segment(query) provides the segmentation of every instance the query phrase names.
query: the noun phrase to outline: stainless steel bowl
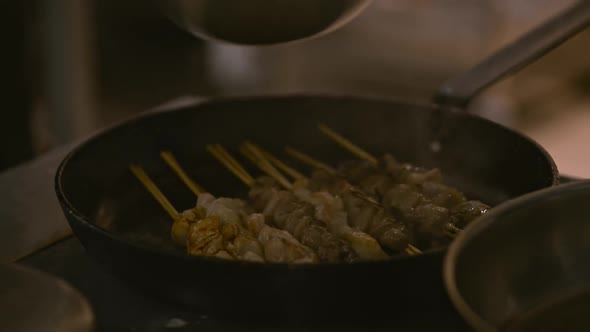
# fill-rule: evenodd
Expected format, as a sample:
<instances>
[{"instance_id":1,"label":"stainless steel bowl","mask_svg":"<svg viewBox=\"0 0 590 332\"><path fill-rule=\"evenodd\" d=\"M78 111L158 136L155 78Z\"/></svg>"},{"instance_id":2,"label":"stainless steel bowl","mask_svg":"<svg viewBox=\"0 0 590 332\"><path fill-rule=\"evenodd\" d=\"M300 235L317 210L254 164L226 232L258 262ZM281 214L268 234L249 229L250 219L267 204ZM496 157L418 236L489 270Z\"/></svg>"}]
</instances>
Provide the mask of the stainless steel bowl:
<instances>
[{"instance_id":1,"label":"stainless steel bowl","mask_svg":"<svg viewBox=\"0 0 590 332\"><path fill-rule=\"evenodd\" d=\"M450 247L444 263L444 282L451 300L465 320L477 331L590 331L590 325L590 243L590 181L579 181L542 190L502 204L477 220L458 237Z\"/></svg>"},{"instance_id":2,"label":"stainless steel bowl","mask_svg":"<svg viewBox=\"0 0 590 332\"><path fill-rule=\"evenodd\" d=\"M166 15L180 27L196 36L207 39L218 40L239 44L268 44L281 43L303 39L327 33L340 27L359 14L372 0L157 0Z\"/></svg>"},{"instance_id":3,"label":"stainless steel bowl","mask_svg":"<svg viewBox=\"0 0 590 332\"><path fill-rule=\"evenodd\" d=\"M12 264L0 264L0 324L2 331L21 332L41 331L48 332L90 332L95 330L95 318L92 308L86 298L76 289L62 279L24 265Z\"/></svg>"}]
</instances>

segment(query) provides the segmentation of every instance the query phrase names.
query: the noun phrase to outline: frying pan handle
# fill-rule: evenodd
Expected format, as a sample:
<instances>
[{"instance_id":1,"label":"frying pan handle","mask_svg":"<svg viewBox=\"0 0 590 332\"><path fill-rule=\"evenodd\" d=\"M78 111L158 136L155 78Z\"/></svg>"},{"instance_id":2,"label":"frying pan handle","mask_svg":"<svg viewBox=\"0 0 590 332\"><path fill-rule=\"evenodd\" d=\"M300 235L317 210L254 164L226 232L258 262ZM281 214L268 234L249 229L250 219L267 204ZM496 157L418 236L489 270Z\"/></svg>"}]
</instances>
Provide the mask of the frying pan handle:
<instances>
[{"instance_id":1,"label":"frying pan handle","mask_svg":"<svg viewBox=\"0 0 590 332\"><path fill-rule=\"evenodd\" d=\"M590 1L583 0L523 36L497 52L464 73L445 82L434 97L434 103L444 106L457 107L463 108L483 89L508 75L512 74L545 54L582 30L590 24Z\"/></svg>"}]
</instances>

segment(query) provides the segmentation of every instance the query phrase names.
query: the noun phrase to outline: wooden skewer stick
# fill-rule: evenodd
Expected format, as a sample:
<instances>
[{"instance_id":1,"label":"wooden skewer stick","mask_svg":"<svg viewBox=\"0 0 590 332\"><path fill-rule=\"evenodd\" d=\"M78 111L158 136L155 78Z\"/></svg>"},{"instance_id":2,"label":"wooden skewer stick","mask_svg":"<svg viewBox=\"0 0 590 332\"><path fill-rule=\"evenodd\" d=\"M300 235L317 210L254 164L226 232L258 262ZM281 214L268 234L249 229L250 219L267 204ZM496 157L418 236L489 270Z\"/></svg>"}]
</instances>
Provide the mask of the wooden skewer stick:
<instances>
[{"instance_id":1,"label":"wooden skewer stick","mask_svg":"<svg viewBox=\"0 0 590 332\"><path fill-rule=\"evenodd\" d=\"M143 169L139 166L135 165L131 165L130 169L136 177L151 194L171 217L173 220L177 220L180 215L178 212L157 186L149 177Z\"/></svg>"},{"instance_id":2,"label":"wooden skewer stick","mask_svg":"<svg viewBox=\"0 0 590 332\"><path fill-rule=\"evenodd\" d=\"M206 191L191 179L180 165L177 160L174 156L171 151L162 151L160 154L161 157L191 191L197 196Z\"/></svg>"},{"instance_id":3,"label":"wooden skewer stick","mask_svg":"<svg viewBox=\"0 0 590 332\"><path fill-rule=\"evenodd\" d=\"M299 150L289 147L285 147L285 151L295 158L307 165L313 168L317 169L321 169L329 172L330 173L336 173L336 170L330 166Z\"/></svg>"},{"instance_id":4,"label":"wooden skewer stick","mask_svg":"<svg viewBox=\"0 0 590 332\"><path fill-rule=\"evenodd\" d=\"M320 131L342 147L360 158L369 162L374 165L376 165L379 163L377 158L353 143L349 140L323 124L318 125Z\"/></svg>"},{"instance_id":5,"label":"wooden skewer stick","mask_svg":"<svg viewBox=\"0 0 590 332\"><path fill-rule=\"evenodd\" d=\"M281 162L278 158L271 154L267 152L264 156L270 160L273 165L277 167L289 174L296 180L305 178L307 177L293 168L288 166ZM352 194L361 199L365 200L365 201L378 207L381 207L381 204L363 192L351 185L350 184L348 189ZM301 155L305 156L305 160L300 160L303 162L314 168L320 168L317 166L324 165L330 167L325 164L314 158L300 151L294 149L290 149ZM332 173L337 174L335 170L332 170L328 172ZM282 167L279 165L283 165Z\"/></svg>"},{"instance_id":6,"label":"wooden skewer stick","mask_svg":"<svg viewBox=\"0 0 590 332\"><path fill-rule=\"evenodd\" d=\"M224 166L233 174L241 180L246 186L251 187L254 182L253 178L238 162L225 151L227 153L220 153L220 149L224 149L219 145L208 145L207 150ZM230 161L227 157L228 155L234 161Z\"/></svg>"},{"instance_id":7,"label":"wooden skewer stick","mask_svg":"<svg viewBox=\"0 0 590 332\"><path fill-rule=\"evenodd\" d=\"M283 163L276 157L270 153L266 152L263 156L269 159L272 164L278 165L278 163L282 164L285 167L292 173L296 174L298 176L292 175L293 179L304 179L307 177L293 168L288 166ZM381 207L381 204L376 201L372 198L367 195L353 186L349 184L348 190L354 195L378 207ZM321 165L328 166L320 161L300 151L294 149L290 149L297 153L305 156L305 161L302 161L312 167L317 168ZM332 169L331 173L336 174L336 171ZM260 150L262 148L256 147Z\"/></svg>"},{"instance_id":8,"label":"wooden skewer stick","mask_svg":"<svg viewBox=\"0 0 590 332\"><path fill-rule=\"evenodd\" d=\"M293 188L292 184L272 165L269 161L264 158L260 151L256 149L256 147L249 143L243 143L240 147L240 151L258 167L268 175L278 181L280 185L289 190Z\"/></svg>"},{"instance_id":9,"label":"wooden skewer stick","mask_svg":"<svg viewBox=\"0 0 590 332\"><path fill-rule=\"evenodd\" d=\"M175 166L174 168L169 164L175 173L182 179L185 184L197 197L201 194L207 192L203 187L196 183L193 179L189 177L177 161L171 152L166 151L161 153L162 156L168 163L170 159ZM195 190L190 186L193 186L199 190Z\"/></svg>"},{"instance_id":10,"label":"wooden skewer stick","mask_svg":"<svg viewBox=\"0 0 590 332\"><path fill-rule=\"evenodd\" d=\"M275 156L259 147L259 146L253 144L263 155L266 158L275 166L283 171L288 174L296 180L300 179L304 179L307 177L293 168L285 164ZM360 198L380 208L381 204L376 201L372 198L350 185L349 189L351 193ZM306 163L312 167L316 167L316 169L318 165L326 165L318 160L304 153L294 149L292 150L301 155L305 155L305 161L301 160ZM336 173L333 169L331 173Z\"/></svg>"},{"instance_id":11,"label":"wooden skewer stick","mask_svg":"<svg viewBox=\"0 0 590 332\"><path fill-rule=\"evenodd\" d=\"M217 148L221 154L221 155L237 169L241 171L240 172L253 181L255 180L232 155L222 146L220 144L216 144Z\"/></svg>"},{"instance_id":12,"label":"wooden skewer stick","mask_svg":"<svg viewBox=\"0 0 590 332\"><path fill-rule=\"evenodd\" d=\"M214 146L215 146L222 156L224 156L226 160L232 164L235 168L239 170L244 174L248 174L244 168L242 166L225 148L219 144L215 144ZM250 178L254 179L250 176Z\"/></svg>"},{"instance_id":13,"label":"wooden skewer stick","mask_svg":"<svg viewBox=\"0 0 590 332\"><path fill-rule=\"evenodd\" d=\"M320 161L300 151L290 148L286 148L300 156L304 157L299 160L308 165L315 168L323 169L338 176L339 176L334 169ZM348 190L354 195L359 198L364 200L369 203L374 205L377 207L381 207L381 204L374 199L363 192L359 190L355 187L350 184Z\"/></svg>"},{"instance_id":14,"label":"wooden skewer stick","mask_svg":"<svg viewBox=\"0 0 590 332\"><path fill-rule=\"evenodd\" d=\"M459 233L463 232L463 230L454 225L450 223L448 224L447 225L447 229L452 233L455 235Z\"/></svg>"},{"instance_id":15,"label":"wooden skewer stick","mask_svg":"<svg viewBox=\"0 0 590 332\"><path fill-rule=\"evenodd\" d=\"M280 160L272 154L258 145L249 142L245 142L255 147L262 155L264 157L273 165L280 170L284 172L291 177L296 180L306 178L303 174L299 172L292 167L289 166Z\"/></svg>"},{"instance_id":16,"label":"wooden skewer stick","mask_svg":"<svg viewBox=\"0 0 590 332\"><path fill-rule=\"evenodd\" d=\"M207 148L208 152L217 160L227 169L245 184L250 183L247 180L240 171L235 168L233 164L226 160L224 156L220 154L216 147L208 145Z\"/></svg>"},{"instance_id":17,"label":"wooden skewer stick","mask_svg":"<svg viewBox=\"0 0 590 332\"><path fill-rule=\"evenodd\" d=\"M420 254L423 252L411 244L408 244L408 246L405 250L407 254L414 255Z\"/></svg>"},{"instance_id":18,"label":"wooden skewer stick","mask_svg":"<svg viewBox=\"0 0 590 332\"><path fill-rule=\"evenodd\" d=\"M315 168L322 169L331 173L335 173L336 171L335 169L328 165L324 163L320 162L308 155L300 151L290 147L286 147L285 149L286 153L299 160Z\"/></svg>"}]
</instances>

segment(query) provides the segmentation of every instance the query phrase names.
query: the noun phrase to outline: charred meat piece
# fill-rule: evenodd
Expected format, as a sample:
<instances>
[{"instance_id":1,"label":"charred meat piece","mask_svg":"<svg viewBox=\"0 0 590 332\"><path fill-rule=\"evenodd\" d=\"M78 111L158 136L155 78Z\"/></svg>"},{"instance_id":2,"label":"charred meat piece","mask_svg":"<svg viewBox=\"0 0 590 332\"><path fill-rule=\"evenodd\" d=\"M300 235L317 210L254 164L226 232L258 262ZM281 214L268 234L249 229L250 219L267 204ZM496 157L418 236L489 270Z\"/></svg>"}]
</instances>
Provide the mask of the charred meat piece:
<instances>
[{"instance_id":1,"label":"charred meat piece","mask_svg":"<svg viewBox=\"0 0 590 332\"><path fill-rule=\"evenodd\" d=\"M345 178L352 183L357 183L368 176L376 172L377 168L369 162L362 160L352 160L341 163L337 169L337 174Z\"/></svg>"},{"instance_id":2,"label":"charred meat piece","mask_svg":"<svg viewBox=\"0 0 590 332\"><path fill-rule=\"evenodd\" d=\"M395 216L401 214L402 216L409 215L418 206L427 201L426 197L413 186L406 184L399 184L392 187L386 194L383 199L383 204L386 208L391 209Z\"/></svg>"},{"instance_id":3,"label":"charred meat piece","mask_svg":"<svg viewBox=\"0 0 590 332\"><path fill-rule=\"evenodd\" d=\"M317 261L317 257L310 248L303 245L287 232L275 228L267 224L263 215L252 213L253 209L243 200L226 198L214 198L211 194L200 194L197 203L197 209L202 209L209 218L213 217L223 221L220 229L223 237L226 251L236 257L247 260L256 261L255 256L262 256L265 261L275 263L309 263Z\"/></svg>"},{"instance_id":4,"label":"charred meat piece","mask_svg":"<svg viewBox=\"0 0 590 332\"><path fill-rule=\"evenodd\" d=\"M442 181L442 175L439 169L428 169L407 163L400 163L390 154L385 154L381 160L383 167L384 173L390 177L395 183L420 184L427 181L434 182L438 182Z\"/></svg>"},{"instance_id":5,"label":"charred meat piece","mask_svg":"<svg viewBox=\"0 0 590 332\"><path fill-rule=\"evenodd\" d=\"M325 191L317 191L313 192L303 186L299 186L293 193L301 200L315 207L314 217L324 222L328 230L333 234L349 242L360 259L367 260L375 260L387 258L388 256L381 248L376 240L366 233L356 230L349 226L347 213L344 208L344 205L340 197L332 195Z\"/></svg>"},{"instance_id":6,"label":"charred meat piece","mask_svg":"<svg viewBox=\"0 0 590 332\"><path fill-rule=\"evenodd\" d=\"M435 204L447 208L451 208L466 201L465 195L456 189L442 183L436 182L432 182L428 181L421 184L419 188L421 193L427 198Z\"/></svg>"},{"instance_id":7,"label":"charred meat piece","mask_svg":"<svg viewBox=\"0 0 590 332\"><path fill-rule=\"evenodd\" d=\"M424 246L434 247L446 244L451 241L447 235L447 229L446 225L450 222L450 214L448 209L431 203L426 203L418 206L409 213L405 217L409 219L413 225L417 236L418 243Z\"/></svg>"},{"instance_id":8,"label":"charred meat piece","mask_svg":"<svg viewBox=\"0 0 590 332\"><path fill-rule=\"evenodd\" d=\"M205 212L195 207L182 212L179 218L175 220L171 229L171 236L174 242L181 247L185 247L187 242L187 238L189 231L190 225L205 217Z\"/></svg>"},{"instance_id":9,"label":"charred meat piece","mask_svg":"<svg viewBox=\"0 0 590 332\"><path fill-rule=\"evenodd\" d=\"M466 201L454 206L451 210L454 225L459 228L464 228L471 222L478 217L482 215L487 212L490 207L482 202L474 200L469 200L471 201Z\"/></svg>"},{"instance_id":10,"label":"charred meat piece","mask_svg":"<svg viewBox=\"0 0 590 332\"><path fill-rule=\"evenodd\" d=\"M249 194L250 199L254 207L272 221L273 225L288 232L304 245L313 249L317 254L320 260L328 262L355 261L358 257L347 242L338 238L327 230L323 225L324 223L313 217L314 213L314 207L310 204L302 201L296 197L293 193L278 189L275 181L266 177L260 177L252 187Z\"/></svg>"},{"instance_id":11,"label":"charred meat piece","mask_svg":"<svg viewBox=\"0 0 590 332\"><path fill-rule=\"evenodd\" d=\"M311 177L307 182L307 187L316 192L326 191L342 200L343 208L347 215L347 221L350 226L356 229L366 233L377 240L380 245L392 253L400 252L407 248L411 241L408 228L404 225L396 220L374 201L369 201L370 197L359 190L351 185L352 184L340 175L328 172L324 170L317 170L312 173Z\"/></svg>"},{"instance_id":12,"label":"charred meat piece","mask_svg":"<svg viewBox=\"0 0 590 332\"><path fill-rule=\"evenodd\" d=\"M190 224L186 242L187 252L191 255L213 256L231 259L235 259L235 257L225 250L224 239L220 229L221 227L221 222L216 218L204 218L194 223Z\"/></svg>"},{"instance_id":13,"label":"charred meat piece","mask_svg":"<svg viewBox=\"0 0 590 332\"><path fill-rule=\"evenodd\" d=\"M267 262L276 263L314 263L318 261L317 255L308 247L303 245L289 233L286 231L277 229L266 224L264 214L255 213L248 216L246 221L247 227L257 238L263 246L264 252L264 256Z\"/></svg>"}]
</instances>

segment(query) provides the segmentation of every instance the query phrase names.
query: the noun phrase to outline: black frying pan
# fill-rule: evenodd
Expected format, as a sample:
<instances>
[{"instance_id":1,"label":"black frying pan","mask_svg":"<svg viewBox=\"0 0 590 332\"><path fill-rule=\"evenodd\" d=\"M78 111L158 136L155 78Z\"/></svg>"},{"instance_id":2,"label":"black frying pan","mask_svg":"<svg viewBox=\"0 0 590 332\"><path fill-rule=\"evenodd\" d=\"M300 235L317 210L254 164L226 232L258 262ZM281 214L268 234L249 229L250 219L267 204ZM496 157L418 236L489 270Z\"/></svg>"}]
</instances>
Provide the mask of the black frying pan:
<instances>
[{"instance_id":1,"label":"black frying pan","mask_svg":"<svg viewBox=\"0 0 590 332\"><path fill-rule=\"evenodd\" d=\"M397 101L330 96L290 96L217 99L164 112L146 114L101 132L78 147L61 163L56 176L56 192L71 227L90 255L119 277L161 298L196 307L215 315L283 320L358 319L374 316L399 317L420 311L438 312L449 307L440 276L444 247L413 257L397 257L384 262L295 266L233 262L204 257L189 257L173 246L169 236L170 220L127 169L130 163L141 163L179 210L191 207L196 199L159 159L159 150L171 149L195 179L215 195L240 196L247 190L205 152L205 143L219 143L232 148L247 138L278 154L284 145L292 145L334 163L351 157L318 133L316 123L324 122L375 154L391 152L401 160L441 169L448 181L474 197L493 205L529 192L558 184L558 174L552 159L540 146L516 132L451 106L462 104L478 90L519 65L531 60L582 28L588 19L588 5L581 5L550 22L473 70L457 81L452 81L443 88L437 99L440 105L420 105ZM432 149L434 141L441 149Z\"/></svg>"}]
</instances>

